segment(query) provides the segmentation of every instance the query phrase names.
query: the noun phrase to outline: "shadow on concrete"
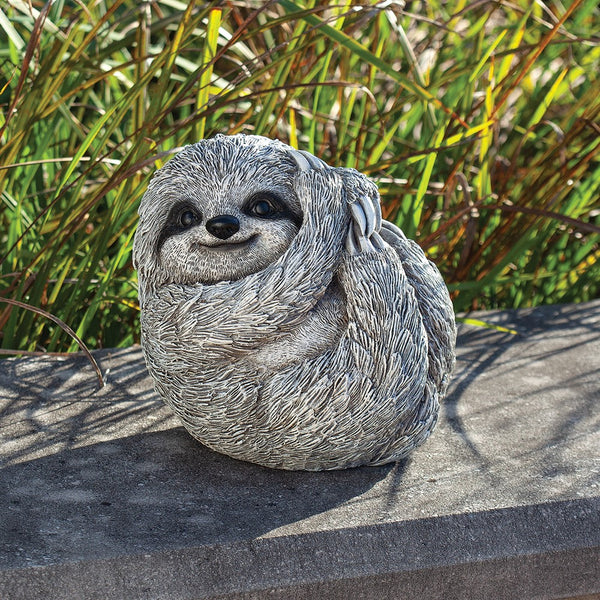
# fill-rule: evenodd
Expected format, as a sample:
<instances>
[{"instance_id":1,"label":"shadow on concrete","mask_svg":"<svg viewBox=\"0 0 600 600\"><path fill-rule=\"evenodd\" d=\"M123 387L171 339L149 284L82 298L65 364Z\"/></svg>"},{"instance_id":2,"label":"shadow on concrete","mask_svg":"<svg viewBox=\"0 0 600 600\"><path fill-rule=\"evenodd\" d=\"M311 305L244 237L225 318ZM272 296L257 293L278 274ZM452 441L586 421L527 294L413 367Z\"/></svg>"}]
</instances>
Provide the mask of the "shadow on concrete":
<instances>
[{"instance_id":1,"label":"shadow on concrete","mask_svg":"<svg viewBox=\"0 0 600 600\"><path fill-rule=\"evenodd\" d=\"M449 395L442 405L439 431L414 457L414 470L408 463L325 473L275 471L240 462L210 451L192 439L155 395L139 348L96 352L109 384L99 391L91 368L83 357L2 361L0 372L0 460L5 466L0 472L0 565L6 568L59 563L252 540L281 528L293 534L295 524L338 507L345 507L326 516L328 529L347 526L353 512L380 521L490 507L565 498L598 483L596 472L583 466L580 473L573 467L593 460L598 448L581 449L584 437L590 446L600 426L596 404L600 395L599 356L577 351L582 343L589 349L599 347L600 321L597 302L593 310L587 305L492 313L488 321L518 330L518 336L478 327L460 326L456 375Z\"/></svg>"},{"instance_id":2,"label":"shadow on concrete","mask_svg":"<svg viewBox=\"0 0 600 600\"><path fill-rule=\"evenodd\" d=\"M516 334L460 323L457 345L457 365L450 391L442 406L442 419L462 440L482 470L491 469L499 458L516 461L535 458L539 467L538 476L550 485L553 479L572 470L572 458L560 454L577 446L577 439L600 431L597 403L600 398L600 359L588 350L597 346L600 339L599 303L594 302L577 305L542 306L532 309L477 313L475 317L490 324L516 330ZM590 474L589 485L598 485L598 472ZM473 439L473 432L486 437L485 444ZM462 405L465 400L477 405L477 410ZM495 424L495 430L485 426L485 422ZM464 414L472 421L465 423ZM523 437L515 438L515 432Z\"/></svg>"},{"instance_id":3,"label":"shadow on concrete","mask_svg":"<svg viewBox=\"0 0 600 600\"><path fill-rule=\"evenodd\" d=\"M178 422L165 408L153 390L140 349L106 350L94 352L108 383L100 390L93 370L85 357L78 353L65 358L45 357L30 359L7 359L0 362L0 423L5 432L0 464L8 465L72 447L98 435L125 435L164 428Z\"/></svg>"},{"instance_id":4,"label":"shadow on concrete","mask_svg":"<svg viewBox=\"0 0 600 600\"><path fill-rule=\"evenodd\" d=\"M91 368L83 356L72 356L65 360L47 359L5 360L0 371L0 421L4 434L0 460L5 466L0 472L0 564L5 568L100 558L253 539L278 528L332 509L369 490L395 467L390 466L321 473L291 472L266 469L212 452L190 437L155 394L139 349L95 352L109 383L99 391Z\"/></svg>"},{"instance_id":5,"label":"shadow on concrete","mask_svg":"<svg viewBox=\"0 0 600 600\"><path fill-rule=\"evenodd\" d=\"M276 528L331 509L366 491L386 476L393 466L318 473L276 471L237 461L210 451L191 438L182 427L152 433L144 433L60 452L35 460L26 461L3 469L0 481L0 521L3 533L0 537L0 564L5 568L82 560L253 539Z\"/></svg>"}]
</instances>

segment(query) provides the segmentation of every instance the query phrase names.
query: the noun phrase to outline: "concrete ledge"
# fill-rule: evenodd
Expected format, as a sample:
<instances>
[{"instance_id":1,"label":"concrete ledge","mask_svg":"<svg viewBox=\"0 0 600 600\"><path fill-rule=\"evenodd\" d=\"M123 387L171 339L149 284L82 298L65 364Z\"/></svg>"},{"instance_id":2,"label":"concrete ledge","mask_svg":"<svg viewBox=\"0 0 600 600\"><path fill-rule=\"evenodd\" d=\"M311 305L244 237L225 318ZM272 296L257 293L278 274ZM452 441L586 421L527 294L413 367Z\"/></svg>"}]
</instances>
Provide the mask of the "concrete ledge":
<instances>
[{"instance_id":1,"label":"concrete ledge","mask_svg":"<svg viewBox=\"0 0 600 600\"><path fill-rule=\"evenodd\" d=\"M153 394L138 348L97 352L110 384L99 392L91 369L82 357L0 360L0 599L92 599L308 598L549 599L600 595L600 300L587 304L479 314L474 317L517 330L517 335L471 326L460 327L458 366L454 384L433 437L404 464L327 473L293 473L268 470L212 453L189 437Z\"/></svg>"},{"instance_id":2,"label":"concrete ledge","mask_svg":"<svg viewBox=\"0 0 600 600\"><path fill-rule=\"evenodd\" d=\"M197 598L307 598L451 598L563 598L589 591L591 581L597 580L600 561L600 548L589 546L590 529L600 530L600 503L596 500L540 505L345 529L156 553L148 555L11 571L5 574L8 585L8 598L103 598L108 600L126 598L192 599Z\"/></svg>"}]
</instances>

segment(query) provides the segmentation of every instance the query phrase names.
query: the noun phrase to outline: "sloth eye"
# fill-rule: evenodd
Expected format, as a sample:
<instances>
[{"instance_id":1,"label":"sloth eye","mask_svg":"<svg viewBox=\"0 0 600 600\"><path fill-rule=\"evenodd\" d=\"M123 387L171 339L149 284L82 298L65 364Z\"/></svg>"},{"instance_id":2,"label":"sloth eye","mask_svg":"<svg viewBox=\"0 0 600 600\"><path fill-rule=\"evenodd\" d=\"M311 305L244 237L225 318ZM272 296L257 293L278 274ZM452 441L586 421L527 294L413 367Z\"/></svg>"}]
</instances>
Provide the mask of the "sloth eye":
<instances>
[{"instance_id":1,"label":"sloth eye","mask_svg":"<svg viewBox=\"0 0 600 600\"><path fill-rule=\"evenodd\" d=\"M270 194L260 193L250 199L246 206L245 211L248 215L264 218L269 218L280 215L282 211L281 203L278 198Z\"/></svg>"},{"instance_id":2,"label":"sloth eye","mask_svg":"<svg viewBox=\"0 0 600 600\"><path fill-rule=\"evenodd\" d=\"M183 227L187 228L197 223L200 219L198 214L194 211L190 209L186 209L179 214L178 220L178 224Z\"/></svg>"},{"instance_id":3,"label":"sloth eye","mask_svg":"<svg viewBox=\"0 0 600 600\"><path fill-rule=\"evenodd\" d=\"M165 223L160 233L157 243L157 252L159 252L162 246L170 237L182 234L192 227L202 222L202 214L191 201L186 199L176 203L172 206Z\"/></svg>"},{"instance_id":4,"label":"sloth eye","mask_svg":"<svg viewBox=\"0 0 600 600\"><path fill-rule=\"evenodd\" d=\"M262 216L263 217L268 216L274 212L274 208L271 203L265 200L260 200L252 205L251 211L258 216Z\"/></svg>"}]
</instances>

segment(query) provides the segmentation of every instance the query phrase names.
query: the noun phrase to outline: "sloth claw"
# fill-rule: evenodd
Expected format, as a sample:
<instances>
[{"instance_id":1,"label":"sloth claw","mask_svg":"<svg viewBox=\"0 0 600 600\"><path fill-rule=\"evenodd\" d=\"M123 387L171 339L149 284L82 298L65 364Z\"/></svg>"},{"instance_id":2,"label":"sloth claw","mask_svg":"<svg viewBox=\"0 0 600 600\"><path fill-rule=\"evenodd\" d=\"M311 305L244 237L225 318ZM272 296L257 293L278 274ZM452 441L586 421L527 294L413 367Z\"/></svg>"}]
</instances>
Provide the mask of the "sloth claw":
<instances>
[{"instance_id":1,"label":"sloth claw","mask_svg":"<svg viewBox=\"0 0 600 600\"><path fill-rule=\"evenodd\" d=\"M359 198L360 203L365 213L368 224L367 234L370 236L374 232L380 232L382 221L382 214L380 201L378 195L369 195L365 194Z\"/></svg>"},{"instance_id":2,"label":"sloth claw","mask_svg":"<svg viewBox=\"0 0 600 600\"><path fill-rule=\"evenodd\" d=\"M306 172L312 169L321 171L327 169L327 164L319 158L306 151L292 149L289 153L296 163L301 172Z\"/></svg>"},{"instance_id":3,"label":"sloth claw","mask_svg":"<svg viewBox=\"0 0 600 600\"><path fill-rule=\"evenodd\" d=\"M366 253L371 253L375 252L375 249L369 238L365 237L361 237L360 240L360 244L361 252Z\"/></svg>"},{"instance_id":4,"label":"sloth claw","mask_svg":"<svg viewBox=\"0 0 600 600\"><path fill-rule=\"evenodd\" d=\"M351 255L357 255L360 251L359 246L355 237L355 233L354 226L352 223L349 225L348 232L346 238L346 248L347 252Z\"/></svg>"},{"instance_id":5,"label":"sloth claw","mask_svg":"<svg viewBox=\"0 0 600 600\"><path fill-rule=\"evenodd\" d=\"M384 245L385 243L382 237L376 232L374 232L371 237L370 240L373 245L374 248L379 251L384 249Z\"/></svg>"},{"instance_id":6,"label":"sloth claw","mask_svg":"<svg viewBox=\"0 0 600 600\"><path fill-rule=\"evenodd\" d=\"M349 254L355 256L364 253L370 253L375 251L375 248L371 242L370 239L361 234L357 233L356 227L351 223L349 226L346 241L346 249Z\"/></svg>"},{"instance_id":7,"label":"sloth claw","mask_svg":"<svg viewBox=\"0 0 600 600\"><path fill-rule=\"evenodd\" d=\"M381 229L383 217L382 216L382 212L380 200L377 195L373 200L372 204L373 204L375 215L375 224L374 231L378 233Z\"/></svg>"},{"instance_id":8,"label":"sloth claw","mask_svg":"<svg viewBox=\"0 0 600 600\"><path fill-rule=\"evenodd\" d=\"M356 202L350 205L350 211L352 218L349 228L346 243L346 248L350 254L355 255L361 253L372 253L383 249L384 245L383 240L376 231L371 230L375 224L375 214L370 204L370 210L365 211L365 207L363 203Z\"/></svg>"},{"instance_id":9,"label":"sloth claw","mask_svg":"<svg viewBox=\"0 0 600 600\"><path fill-rule=\"evenodd\" d=\"M328 166L323 160L316 156L306 151L298 151L305 157L313 169L318 170L325 170Z\"/></svg>"},{"instance_id":10,"label":"sloth claw","mask_svg":"<svg viewBox=\"0 0 600 600\"><path fill-rule=\"evenodd\" d=\"M357 228L357 234L362 236L369 235L368 228L369 222L363 205L357 202L350 204L350 210L352 217L353 221Z\"/></svg>"},{"instance_id":11,"label":"sloth claw","mask_svg":"<svg viewBox=\"0 0 600 600\"><path fill-rule=\"evenodd\" d=\"M378 233L381 227L382 219L381 208L378 196L365 193L360 193L356 202L352 201L349 205L351 217L351 222L349 226L345 244L347 252L351 255L356 255L362 253L373 253L384 249L384 241ZM296 163L300 171L305 173L311 170L322 171L328 169L328 165L319 158L305 151L292 149L288 152Z\"/></svg>"},{"instance_id":12,"label":"sloth claw","mask_svg":"<svg viewBox=\"0 0 600 600\"><path fill-rule=\"evenodd\" d=\"M366 221L366 227L365 231L367 236L371 236L375 231L378 231L377 222L377 213L375 207L376 201L371 198L367 196L363 196L359 198L360 205L365 215Z\"/></svg>"}]
</instances>

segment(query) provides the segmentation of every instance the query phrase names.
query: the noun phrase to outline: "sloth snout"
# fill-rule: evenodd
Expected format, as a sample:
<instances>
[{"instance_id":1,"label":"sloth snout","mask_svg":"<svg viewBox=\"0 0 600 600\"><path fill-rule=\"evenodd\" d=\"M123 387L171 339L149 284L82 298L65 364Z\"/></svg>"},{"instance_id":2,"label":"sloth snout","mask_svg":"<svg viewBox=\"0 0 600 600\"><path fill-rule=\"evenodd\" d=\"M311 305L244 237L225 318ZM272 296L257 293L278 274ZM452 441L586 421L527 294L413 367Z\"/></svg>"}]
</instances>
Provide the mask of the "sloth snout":
<instances>
[{"instance_id":1,"label":"sloth snout","mask_svg":"<svg viewBox=\"0 0 600 600\"><path fill-rule=\"evenodd\" d=\"M207 231L212 235L223 240L229 238L239 231L240 227L239 221L235 216L229 215L220 215L207 221L206 226Z\"/></svg>"}]
</instances>

